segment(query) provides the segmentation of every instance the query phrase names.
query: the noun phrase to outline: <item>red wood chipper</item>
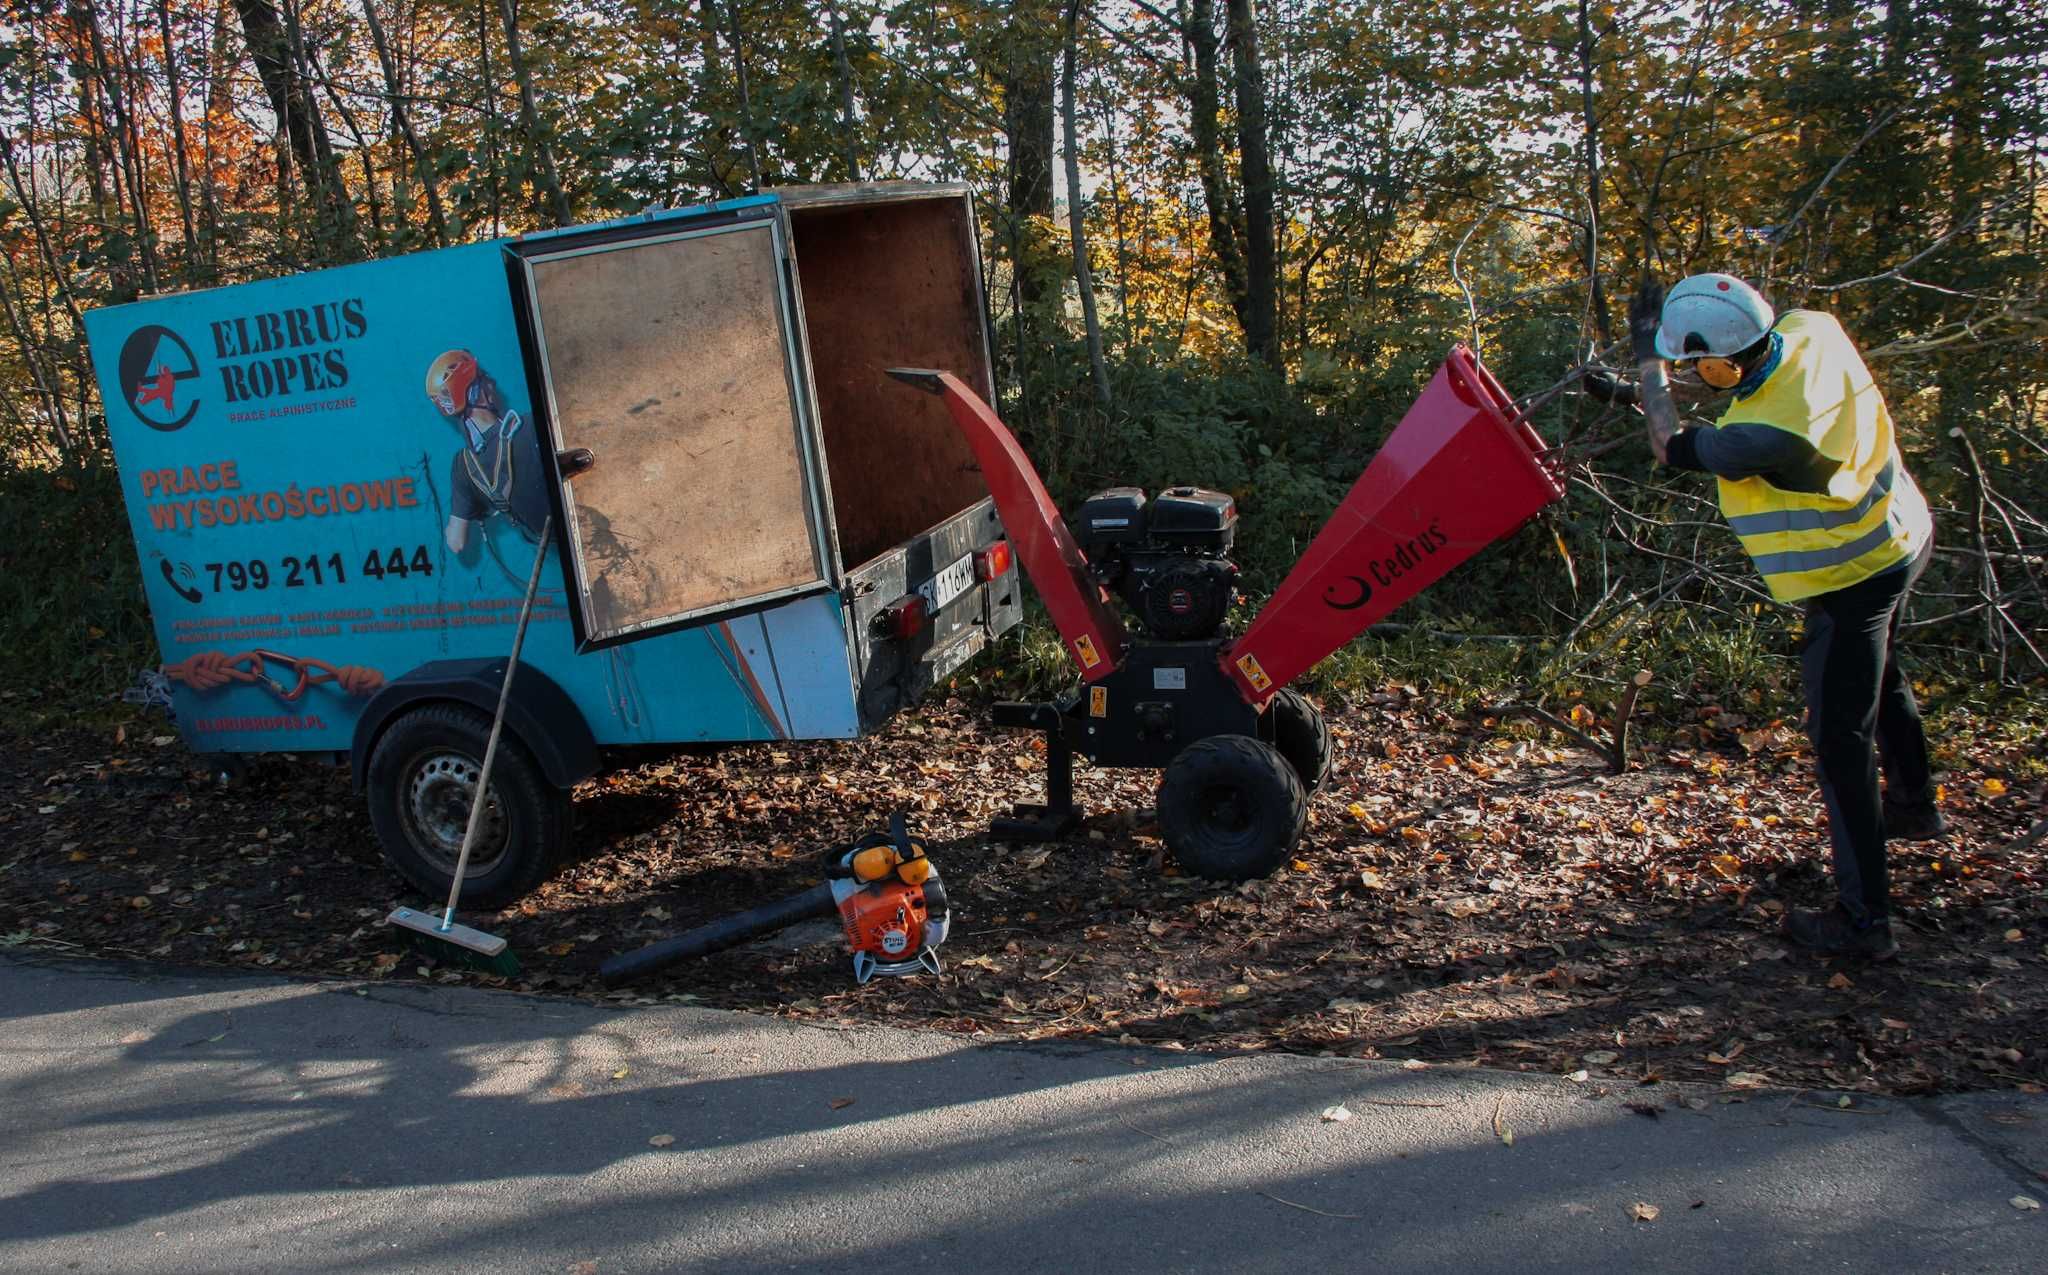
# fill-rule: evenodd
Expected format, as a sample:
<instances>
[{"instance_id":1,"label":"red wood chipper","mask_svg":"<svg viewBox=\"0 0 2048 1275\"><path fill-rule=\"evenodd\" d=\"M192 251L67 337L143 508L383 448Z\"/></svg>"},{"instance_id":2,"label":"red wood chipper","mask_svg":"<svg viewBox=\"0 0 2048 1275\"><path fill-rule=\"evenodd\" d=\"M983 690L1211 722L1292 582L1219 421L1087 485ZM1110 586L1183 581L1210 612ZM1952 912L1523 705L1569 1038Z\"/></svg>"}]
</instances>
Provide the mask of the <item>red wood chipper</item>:
<instances>
[{"instance_id":1,"label":"red wood chipper","mask_svg":"<svg viewBox=\"0 0 2048 1275\"><path fill-rule=\"evenodd\" d=\"M988 405L950 372L891 368L892 377L942 397L980 465L1019 563L1042 598L1083 681L1075 695L1054 703L1000 703L995 723L1044 731L1048 757L1047 799L994 822L992 833L1010 840L1056 840L1079 822L1070 769L1076 751L1101 766L1164 768L1156 806L1164 839L1183 868L1207 878L1239 881L1266 875L1287 858L1303 827L1308 796L1327 778L1331 742L1319 712L1288 683L1481 549L1512 532L1565 491L1546 461L1544 444L1494 377L1462 346L1455 348L1258 616L1235 638L1219 632L1236 571L1226 558L1237 514L1229 496L1193 488L1170 488L1149 502L1138 488L1114 488L1086 501L1070 530L1018 443ZM1113 587L1139 620L1140 634L1128 632L1111 598Z\"/></svg>"}]
</instances>

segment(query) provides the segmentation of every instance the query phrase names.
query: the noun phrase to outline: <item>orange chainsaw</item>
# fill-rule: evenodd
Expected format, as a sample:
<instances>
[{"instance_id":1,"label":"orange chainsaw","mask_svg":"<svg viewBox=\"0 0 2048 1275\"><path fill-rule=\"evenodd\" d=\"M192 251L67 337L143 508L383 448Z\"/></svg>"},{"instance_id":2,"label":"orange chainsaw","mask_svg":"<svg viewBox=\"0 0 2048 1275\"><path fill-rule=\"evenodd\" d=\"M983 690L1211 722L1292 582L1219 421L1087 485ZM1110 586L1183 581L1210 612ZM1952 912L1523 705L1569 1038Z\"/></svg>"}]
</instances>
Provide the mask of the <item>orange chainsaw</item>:
<instances>
[{"instance_id":1,"label":"orange chainsaw","mask_svg":"<svg viewBox=\"0 0 2048 1275\"><path fill-rule=\"evenodd\" d=\"M864 984L876 977L941 972L936 950L947 936L951 914L940 875L922 840L910 835L904 815L892 814L888 833L869 833L853 843L827 851L827 880L803 893L730 916L606 961L598 971L604 985L615 986L688 959L720 951L805 920L838 915L851 952L856 983Z\"/></svg>"}]
</instances>

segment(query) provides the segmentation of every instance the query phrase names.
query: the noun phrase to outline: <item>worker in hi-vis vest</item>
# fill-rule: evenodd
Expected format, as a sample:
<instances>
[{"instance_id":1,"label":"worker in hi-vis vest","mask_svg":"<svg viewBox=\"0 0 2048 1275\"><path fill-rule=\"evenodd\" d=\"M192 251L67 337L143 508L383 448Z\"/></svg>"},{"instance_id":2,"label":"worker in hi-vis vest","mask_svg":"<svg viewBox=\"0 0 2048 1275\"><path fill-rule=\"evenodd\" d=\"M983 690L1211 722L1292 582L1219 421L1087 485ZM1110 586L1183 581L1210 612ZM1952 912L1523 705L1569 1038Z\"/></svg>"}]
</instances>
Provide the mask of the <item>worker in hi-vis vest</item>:
<instances>
[{"instance_id":1,"label":"worker in hi-vis vest","mask_svg":"<svg viewBox=\"0 0 2048 1275\"><path fill-rule=\"evenodd\" d=\"M1936 804L1919 707L1894 652L1905 601L1932 551L1932 522L1925 499L1904 467L1888 408L1854 345L1834 317L1805 309L1778 314L1753 287L1727 274L1707 273L1685 278L1666 295L1647 280L1630 307L1631 340L1641 382L1629 387L1600 372L1588 377L1589 393L1610 400L1641 404L1651 447L1660 463L1717 476L1720 508L1776 600L1804 606L1803 679L1822 792L1828 810L1838 902L1832 909L1788 913L1787 937L1818 953L1888 959L1899 950L1889 919L1886 837L1923 840L1946 834L1947 824ZM1690 370L1708 389L1733 395L1711 428L1681 428L1667 380L1666 360ZM1877 756L1881 751L1886 785L1880 798Z\"/></svg>"}]
</instances>

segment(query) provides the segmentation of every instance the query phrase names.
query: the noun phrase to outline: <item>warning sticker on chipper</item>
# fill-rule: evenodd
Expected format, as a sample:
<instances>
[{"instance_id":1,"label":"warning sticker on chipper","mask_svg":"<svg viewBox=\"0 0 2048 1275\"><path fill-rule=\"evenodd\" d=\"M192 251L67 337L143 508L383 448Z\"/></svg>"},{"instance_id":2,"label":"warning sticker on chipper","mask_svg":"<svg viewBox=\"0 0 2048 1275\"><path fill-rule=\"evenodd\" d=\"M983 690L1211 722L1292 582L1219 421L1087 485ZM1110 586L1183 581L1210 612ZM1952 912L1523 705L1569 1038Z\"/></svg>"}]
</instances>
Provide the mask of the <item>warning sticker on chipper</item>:
<instances>
[{"instance_id":1,"label":"warning sticker on chipper","mask_svg":"<svg viewBox=\"0 0 2048 1275\"><path fill-rule=\"evenodd\" d=\"M1084 634L1074 638L1073 644L1077 655L1085 669L1092 669L1102 661L1091 636Z\"/></svg>"},{"instance_id":2,"label":"warning sticker on chipper","mask_svg":"<svg viewBox=\"0 0 2048 1275\"><path fill-rule=\"evenodd\" d=\"M1248 653L1235 660L1237 666L1254 689L1261 692L1270 686L1270 678L1266 675L1255 656Z\"/></svg>"},{"instance_id":3,"label":"warning sticker on chipper","mask_svg":"<svg viewBox=\"0 0 2048 1275\"><path fill-rule=\"evenodd\" d=\"M1090 689L1089 716L1096 718L1103 718L1107 716L1108 708L1108 692L1105 686L1095 686Z\"/></svg>"}]
</instances>

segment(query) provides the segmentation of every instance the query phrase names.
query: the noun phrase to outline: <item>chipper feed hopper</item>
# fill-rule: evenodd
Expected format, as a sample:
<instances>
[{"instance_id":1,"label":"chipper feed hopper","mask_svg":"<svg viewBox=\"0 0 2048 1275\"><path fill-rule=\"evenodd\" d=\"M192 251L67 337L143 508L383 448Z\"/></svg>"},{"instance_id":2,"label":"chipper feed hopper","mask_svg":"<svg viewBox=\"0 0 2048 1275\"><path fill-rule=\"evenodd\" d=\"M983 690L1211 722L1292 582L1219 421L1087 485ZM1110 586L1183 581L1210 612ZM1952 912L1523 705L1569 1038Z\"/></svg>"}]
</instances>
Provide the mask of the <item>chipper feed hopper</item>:
<instances>
[{"instance_id":1,"label":"chipper feed hopper","mask_svg":"<svg viewBox=\"0 0 2048 1275\"><path fill-rule=\"evenodd\" d=\"M1330 738L1317 710L1288 684L1397 607L1564 494L1541 443L1498 382L1463 346L1455 348L1261 612L1237 637L1219 632L1235 569L1225 558L1236 519L1230 497L1193 488L1168 488L1149 503L1137 488L1114 488L1087 501L1071 530L1014 437L982 399L949 372L892 368L895 378L942 397L979 463L1019 563L1044 602L1083 683L1060 702L997 704L997 724L1043 730L1048 747L1047 800L996 822L995 835L1016 840L1055 840L1079 821L1070 774L1075 751L1102 766L1164 768L1157 804L1163 836L1183 868L1205 877L1235 881L1264 876L1285 860L1302 831L1308 796L1327 778ZM1112 586L1140 620L1141 633L1128 631L1110 595Z\"/></svg>"}]
</instances>

